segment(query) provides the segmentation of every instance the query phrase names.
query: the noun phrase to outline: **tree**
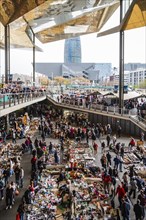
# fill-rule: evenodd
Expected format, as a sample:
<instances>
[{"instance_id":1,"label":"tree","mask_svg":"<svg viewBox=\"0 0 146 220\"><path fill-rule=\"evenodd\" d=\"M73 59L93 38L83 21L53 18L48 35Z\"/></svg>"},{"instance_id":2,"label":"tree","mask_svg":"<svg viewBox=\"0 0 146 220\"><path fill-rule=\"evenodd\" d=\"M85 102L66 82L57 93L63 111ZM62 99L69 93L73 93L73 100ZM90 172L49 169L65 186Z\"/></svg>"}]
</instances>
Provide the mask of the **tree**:
<instances>
[{"instance_id":1,"label":"tree","mask_svg":"<svg viewBox=\"0 0 146 220\"><path fill-rule=\"evenodd\" d=\"M146 78L145 80L139 83L138 88L143 89L145 89L146 87Z\"/></svg>"},{"instance_id":2,"label":"tree","mask_svg":"<svg viewBox=\"0 0 146 220\"><path fill-rule=\"evenodd\" d=\"M55 77L54 78L55 83L56 82L60 85L66 85L70 84L71 79L70 81L70 79L59 76Z\"/></svg>"},{"instance_id":3,"label":"tree","mask_svg":"<svg viewBox=\"0 0 146 220\"><path fill-rule=\"evenodd\" d=\"M49 82L49 80L47 76L41 76L40 78L39 76L39 81L42 86L48 86Z\"/></svg>"}]
</instances>

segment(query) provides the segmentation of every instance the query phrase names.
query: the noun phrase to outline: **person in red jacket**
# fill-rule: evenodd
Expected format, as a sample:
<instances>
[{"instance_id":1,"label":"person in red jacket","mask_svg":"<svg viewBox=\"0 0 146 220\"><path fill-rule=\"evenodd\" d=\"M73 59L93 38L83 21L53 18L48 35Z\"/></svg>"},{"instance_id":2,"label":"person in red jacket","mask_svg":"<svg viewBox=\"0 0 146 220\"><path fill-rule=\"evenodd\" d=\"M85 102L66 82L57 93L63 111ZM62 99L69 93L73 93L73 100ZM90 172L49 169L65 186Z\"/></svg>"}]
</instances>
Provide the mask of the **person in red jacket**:
<instances>
[{"instance_id":1,"label":"person in red jacket","mask_svg":"<svg viewBox=\"0 0 146 220\"><path fill-rule=\"evenodd\" d=\"M98 154L97 153L98 147L98 144L95 142L93 143L94 155Z\"/></svg>"},{"instance_id":2,"label":"person in red jacket","mask_svg":"<svg viewBox=\"0 0 146 220\"><path fill-rule=\"evenodd\" d=\"M136 145L135 141L133 137L131 137L131 139L128 146L129 146L129 150L130 152L135 145Z\"/></svg>"},{"instance_id":3,"label":"person in red jacket","mask_svg":"<svg viewBox=\"0 0 146 220\"><path fill-rule=\"evenodd\" d=\"M122 203L122 199L125 197L126 193L123 187L124 186L118 185L116 192L116 195L118 195L118 197L120 208L121 208Z\"/></svg>"},{"instance_id":4,"label":"person in red jacket","mask_svg":"<svg viewBox=\"0 0 146 220\"><path fill-rule=\"evenodd\" d=\"M109 174L106 173L102 176L103 180L105 193L108 193L109 195L110 188L110 184L112 180Z\"/></svg>"},{"instance_id":5,"label":"person in red jacket","mask_svg":"<svg viewBox=\"0 0 146 220\"><path fill-rule=\"evenodd\" d=\"M36 156L33 156L31 160L32 167L32 171L36 171L36 164L37 160Z\"/></svg>"}]
</instances>

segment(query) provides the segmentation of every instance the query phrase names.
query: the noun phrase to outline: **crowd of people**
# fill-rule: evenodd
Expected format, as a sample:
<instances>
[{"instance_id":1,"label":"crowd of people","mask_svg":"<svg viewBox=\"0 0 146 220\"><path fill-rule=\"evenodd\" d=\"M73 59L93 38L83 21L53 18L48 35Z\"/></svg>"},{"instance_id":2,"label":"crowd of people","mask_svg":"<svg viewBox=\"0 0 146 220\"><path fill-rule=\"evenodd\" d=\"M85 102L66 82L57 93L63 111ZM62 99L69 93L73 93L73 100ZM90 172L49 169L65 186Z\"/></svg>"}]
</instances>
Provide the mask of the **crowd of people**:
<instances>
[{"instance_id":1,"label":"crowd of people","mask_svg":"<svg viewBox=\"0 0 146 220\"><path fill-rule=\"evenodd\" d=\"M26 86L22 85L24 84L19 84L19 80L18 82L5 85L3 88L0 88L0 94L11 94L24 93L28 93L41 92L46 91L46 90L40 87Z\"/></svg>"},{"instance_id":2,"label":"crowd of people","mask_svg":"<svg viewBox=\"0 0 146 220\"><path fill-rule=\"evenodd\" d=\"M21 203L18 208L17 218L24 220L25 204L29 204L33 203L34 197L38 191L39 183L43 170L45 170L51 156L54 164L62 164L64 151L64 144L66 140L72 140L78 143L83 142L92 148L95 159L100 158L101 165L97 165L98 174L97 175L102 178L104 193L110 196L110 204L113 208L117 207L116 202L118 199L117 217L112 219L120 219L120 214L123 220L129 220L132 208L135 214L134 220L145 220L146 190L146 185L145 180L136 174L134 165L127 166L125 171L124 164L125 148L130 152L136 147L136 141L132 136L127 146L119 140L122 134L122 129L120 125L118 125L116 133L112 130L112 126L110 124L104 125L97 123L91 123L84 117L79 116L75 113L71 114L67 117L64 118L63 111L50 108L47 112L44 106L40 111L40 117L38 127L38 134L33 141L31 137L26 137L21 146L23 153L29 152L32 155L30 159L31 173L30 184L25 192ZM21 166L20 161L16 161L15 165L11 169L3 170L0 181L0 191L1 199L6 199L6 209L11 208L15 201L15 197L19 192L19 188L23 188L24 184L24 170ZM67 176L67 172L62 169L58 178L58 183ZM77 193L73 192L69 192L71 202L75 199ZM75 220L84 220L85 218L83 214L76 216ZM46 142L52 137L58 140L58 144L51 142L53 141ZM14 173L16 181L10 182L10 177ZM144 134L142 131L139 139L144 142ZM67 160L69 160L70 155L66 154ZM71 215L68 219L72 219Z\"/></svg>"},{"instance_id":3,"label":"crowd of people","mask_svg":"<svg viewBox=\"0 0 146 220\"><path fill-rule=\"evenodd\" d=\"M107 107L110 107L110 111L118 111L118 105L117 98L115 99L108 98L108 97L109 96L105 97L102 95L89 94L85 95L87 96L80 94L69 95L67 94L62 94L56 98L58 102L74 105L81 106L88 109L93 108L101 110L107 110ZM125 113L128 114L130 110L135 110L135 114L144 119L145 115L146 105L145 98L137 98L133 99L129 99L124 101L124 109L123 107Z\"/></svg>"}]
</instances>

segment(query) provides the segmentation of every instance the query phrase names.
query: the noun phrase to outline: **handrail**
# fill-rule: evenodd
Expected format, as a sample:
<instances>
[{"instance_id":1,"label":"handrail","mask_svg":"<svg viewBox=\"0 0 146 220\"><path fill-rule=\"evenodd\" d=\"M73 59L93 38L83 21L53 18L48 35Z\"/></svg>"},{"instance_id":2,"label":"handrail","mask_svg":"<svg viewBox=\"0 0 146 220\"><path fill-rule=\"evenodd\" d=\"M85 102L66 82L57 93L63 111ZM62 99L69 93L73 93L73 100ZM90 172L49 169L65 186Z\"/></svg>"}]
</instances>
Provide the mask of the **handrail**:
<instances>
[{"instance_id":1,"label":"handrail","mask_svg":"<svg viewBox=\"0 0 146 220\"><path fill-rule=\"evenodd\" d=\"M47 95L46 94L46 92L44 91L29 91L31 92L28 91L26 92L20 92L12 93L14 92L6 93L0 93L0 96L6 96L13 95L17 95L22 94L20 95L25 94L39 94L37 93L41 94L39 93Z\"/></svg>"},{"instance_id":2,"label":"handrail","mask_svg":"<svg viewBox=\"0 0 146 220\"><path fill-rule=\"evenodd\" d=\"M140 123L144 123L142 124L146 125L146 120L138 115L133 115L135 116L130 116L130 118L131 118L137 122Z\"/></svg>"},{"instance_id":3,"label":"handrail","mask_svg":"<svg viewBox=\"0 0 146 220\"><path fill-rule=\"evenodd\" d=\"M108 114L111 116L124 117L128 118L133 122L139 124L139 126L144 127L145 130L146 128L146 120L135 114L136 115L131 115L131 111L127 109L121 109L115 106L107 106L96 104L97 105L89 104L87 107L84 103L84 105L80 105L79 101L73 100L67 100L63 102L58 102L57 98L54 97L52 93L48 93L41 91L43 92L39 92L33 91L35 92L16 93L12 93L0 94L0 110L5 109L19 104L28 102L44 96L49 98L55 103L53 104L59 105L62 107L73 107L78 109L87 111L88 110L101 113Z\"/></svg>"},{"instance_id":4,"label":"handrail","mask_svg":"<svg viewBox=\"0 0 146 220\"><path fill-rule=\"evenodd\" d=\"M99 104L92 102L94 103L88 103L88 109L93 109L97 110L106 111L107 113L112 112L115 114L126 115L137 115L137 110L136 108L130 109L124 108L126 107L122 108L119 108L119 107L115 105L111 106L106 106L103 104ZM66 97L62 99L60 103L65 103L63 104L71 105L76 106L74 105L84 108L86 107L86 103L82 101L82 105L79 98L72 98L72 99L67 97L66 99ZM55 97L52 92L48 92L50 93L48 95L54 100L58 102L57 97L56 99L56 95Z\"/></svg>"},{"instance_id":5,"label":"handrail","mask_svg":"<svg viewBox=\"0 0 146 220\"><path fill-rule=\"evenodd\" d=\"M28 102L45 96L46 99L46 93L44 92L27 92L25 93L12 93L0 94L0 108L1 110L4 109L20 104Z\"/></svg>"},{"instance_id":6,"label":"handrail","mask_svg":"<svg viewBox=\"0 0 146 220\"><path fill-rule=\"evenodd\" d=\"M100 105L99 104L97 109L96 107L95 109L88 106L89 107L83 106L81 106L77 104L77 106L75 103L71 104L72 102L71 103L59 102L55 99L54 98L52 94L47 94L47 97L53 102L55 103L53 104L60 105L62 107L71 107L76 108L82 110L90 110L96 112L109 114L111 116L115 116L124 117L131 120L133 122L135 122L145 129L146 129L146 122L144 119L144 123L140 123L140 121L135 119L136 115L130 115L130 111L126 109L122 109L118 108L118 111L110 111L109 107L108 106L104 106L104 109L102 105ZM100 109L99 107L100 106Z\"/></svg>"},{"instance_id":7,"label":"handrail","mask_svg":"<svg viewBox=\"0 0 146 220\"><path fill-rule=\"evenodd\" d=\"M69 106L74 106L75 108L75 106L82 109L96 110L94 111L100 110L100 112L113 113L115 115L120 115L120 116L124 115L129 117L129 116L131 112L129 109L121 108L120 108L116 106L106 106L101 104L101 105L99 104L91 103L86 106L86 104L82 104L81 106L79 100L69 99L63 99L63 101L59 102L58 101L56 97L55 97L50 93L51 94L47 94L50 98L59 104L65 104Z\"/></svg>"}]
</instances>

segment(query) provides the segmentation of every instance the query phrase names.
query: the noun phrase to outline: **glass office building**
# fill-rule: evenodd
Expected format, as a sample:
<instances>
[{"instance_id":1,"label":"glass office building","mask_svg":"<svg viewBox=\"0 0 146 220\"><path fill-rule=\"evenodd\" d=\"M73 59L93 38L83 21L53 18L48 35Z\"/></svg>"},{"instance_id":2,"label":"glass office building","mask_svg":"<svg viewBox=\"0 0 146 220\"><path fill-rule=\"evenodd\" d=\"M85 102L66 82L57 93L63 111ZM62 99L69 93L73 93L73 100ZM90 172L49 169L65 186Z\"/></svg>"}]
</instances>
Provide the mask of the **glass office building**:
<instances>
[{"instance_id":1,"label":"glass office building","mask_svg":"<svg viewBox=\"0 0 146 220\"><path fill-rule=\"evenodd\" d=\"M76 38L67 39L65 40L64 53L64 63L81 63L81 42L80 37L76 37Z\"/></svg>"}]
</instances>

